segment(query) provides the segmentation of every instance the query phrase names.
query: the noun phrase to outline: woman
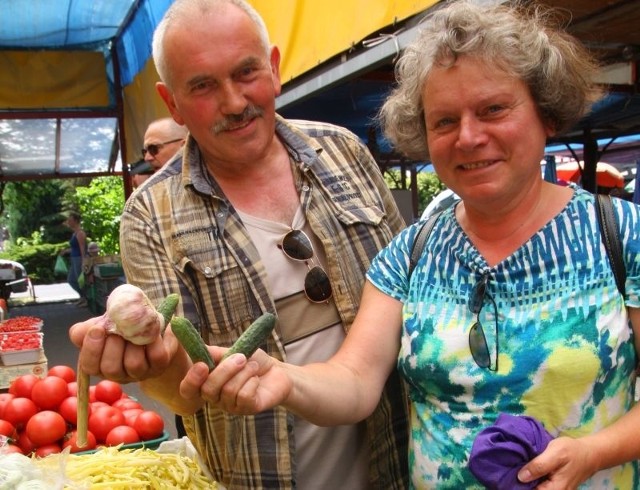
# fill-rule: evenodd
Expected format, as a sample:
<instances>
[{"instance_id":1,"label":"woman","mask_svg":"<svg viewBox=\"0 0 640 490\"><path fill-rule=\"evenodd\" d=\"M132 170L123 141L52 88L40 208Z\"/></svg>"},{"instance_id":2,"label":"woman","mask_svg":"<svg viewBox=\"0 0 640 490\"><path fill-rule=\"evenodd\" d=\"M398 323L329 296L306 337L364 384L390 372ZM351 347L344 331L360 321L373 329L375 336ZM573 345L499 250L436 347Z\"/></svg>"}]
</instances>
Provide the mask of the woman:
<instances>
[{"instance_id":1,"label":"woman","mask_svg":"<svg viewBox=\"0 0 640 490\"><path fill-rule=\"evenodd\" d=\"M83 262L87 254L87 247L86 234L82 227L80 214L75 212L70 212L65 223L73 232L69 242L69 248L64 251L70 254L70 262L67 281L72 288L79 294L80 298L76 301L76 305L80 307L87 306L87 301L85 295L85 288L79 284L79 278L83 271Z\"/></svg>"},{"instance_id":2,"label":"woman","mask_svg":"<svg viewBox=\"0 0 640 490\"><path fill-rule=\"evenodd\" d=\"M550 17L542 10L524 12L512 6L478 6L459 0L427 17L422 34L404 53L398 67L398 85L380 112L388 136L400 152L417 159L430 158L442 182L462 199L439 217L411 277L406 273L416 225L406 228L379 254L369 270L359 313L342 349L327 363L296 367L278 362L259 352L247 362L242 355L233 355L210 373L197 363L180 385L184 397L203 397L232 413L253 413L280 404L317 424L343 424L362 419L373 409L386 379L396 362L409 384L412 413L410 465L414 488L482 488L466 467L477 432L493 424L501 413L535 417L554 438L545 451L517 473L521 482L547 478L538 488L638 488L640 411L634 404L636 354L640 320L640 209L629 202L613 200L621 233L627 277L625 298L618 292L595 217L594 196L578 188L557 186L543 181L540 166L547 138L572 127L600 95L590 81L597 67L576 41L550 25ZM217 360L223 349L211 348Z\"/></svg>"}]
</instances>

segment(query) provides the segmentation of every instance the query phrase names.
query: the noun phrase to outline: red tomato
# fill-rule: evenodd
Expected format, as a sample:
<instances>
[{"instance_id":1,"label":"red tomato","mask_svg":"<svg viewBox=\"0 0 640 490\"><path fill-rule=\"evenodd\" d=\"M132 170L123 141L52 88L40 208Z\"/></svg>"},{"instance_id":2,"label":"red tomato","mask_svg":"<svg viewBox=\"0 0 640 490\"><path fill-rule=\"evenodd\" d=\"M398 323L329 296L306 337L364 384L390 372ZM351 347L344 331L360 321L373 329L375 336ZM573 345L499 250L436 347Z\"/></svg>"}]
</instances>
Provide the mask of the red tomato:
<instances>
[{"instance_id":1,"label":"red tomato","mask_svg":"<svg viewBox=\"0 0 640 490\"><path fill-rule=\"evenodd\" d=\"M4 446L0 447L0 454L4 454L15 453L24 454L22 450L19 446L13 444L9 444Z\"/></svg>"},{"instance_id":2,"label":"red tomato","mask_svg":"<svg viewBox=\"0 0 640 490\"><path fill-rule=\"evenodd\" d=\"M104 402L98 401L94 401L89 404L92 410L97 410L98 408L105 407L109 407L110 405Z\"/></svg>"},{"instance_id":3,"label":"red tomato","mask_svg":"<svg viewBox=\"0 0 640 490\"><path fill-rule=\"evenodd\" d=\"M23 397L16 397L8 401L9 402L5 405L4 414L4 419L9 422L12 423L17 430L21 430L30 418L38 412L38 408L34 402L31 399Z\"/></svg>"},{"instance_id":4,"label":"red tomato","mask_svg":"<svg viewBox=\"0 0 640 490\"><path fill-rule=\"evenodd\" d=\"M89 401L91 402L95 402L96 400L95 393L96 387L95 385L91 385L89 388Z\"/></svg>"},{"instance_id":5,"label":"red tomato","mask_svg":"<svg viewBox=\"0 0 640 490\"><path fill-rule=\"evenodd\" d=\"M4 408L8 401L14 398L16 396L10 393L0 393L0 419L2 419L4 414Z\"/></svg>"},{"instance_id":6,"label":"red tomato","mask_svg":"<svg viewBox=\"0 0 640 490\"><path fill-rule=\"evenodd\" d=\"M106 445L113 446L120 444L127 444L140 442L140 436L133 427L126 425L121 425L113 428L108 434L105 440Z\"/></svg>"},{"instance_id":7,"label":"red tomato","mask_svg":"<svg viewBox=\"0 0 640 490\"><path fill-rule=\"evenodd\" d=\"M118 383L114 381L108 380L100 380L95 386L95 396L97 401L102 401L110 405L120 399L123 393L122 386Z\"/></svg>"},{"instance_id":8,"label":"red tomato","mask_svg":"<svg viewBox=\"0 0 640 490\"><path fill-rule=\"evenodd\" d=\"M29 454L33 452L36 448L30 440L27 435L25 431L23 431L18 435L17 444L21 449L24 454Z\"/></svg>"},{"instance_id":9,"label":"red tomato","mask_svg":"<svg viewBox=\"0 0 640 490\"><path fill-rule=\"evenodd\" d=\"M158 413L151 410L145 410L137 416L134 422L133 427L144 441L158 438L163 434L164 426L164 422L162 418Z\"/></svg>"},{"instance_id":10,"label":"red tomato","mask_svg":"<svg viewBox=\"0 0 640 490\"><path fill-rule=\"evenodd\" d=\"M96 438L97 442L104 442L110 430L120 425L125 425L125 421L124 416L121 411L114 407L108 406L106 407L101 407L93 411L89 417L88 426L89 430L93 433Z\"/></svg>"},{"instance_id":11,"label":"red tomato","mask_svg":"<svg viewBox=\"0 0 640 490\"><path fill-rule=\"evenodd\" d=\"M68 392L69 396L76 396L77 394L77 382L75 381L73 381L68 383Z\"/></svg>"},{"instance_id":12,"label":"red tomato","mask_svg":"<svg viewBox=\"0 0 640 490\"><path fill-rule=\"evenodd\" d=\"M30 441L38 448L55 442L63 438L67 430L67 425L65 420L59 413L49 410L44 410L33 415L29 420L26 425L25 431Z\"/></svg>"},{"instance_id":13,"label":"red tomato","mask_svg":"<svg viewBox=\"0 0 640 490\"><path fill-rule=\"evenodd\" d=\"M125 418L126 424L132 427L133 427L135 420L139 414L145 411L141 408L130 408L132 409L127 409L122 411L123 414Z\"/></svg>"},{"instance_id":14,"label":"red tomato","mask_svg":"<svg viewBox=\"0 0 640 490\"><path fill-rule=\"evenodd\" d=\"M47 444L36 448L35 453L37 457L43 458L51 454L57 454L61 452L61 448L59 444L55 443L50 443L52 444Z\"/></svg>"},{"instance_id":15,"label":"red tomato","mask_svg":"<svg viewBox=\"0 0 640 490\"><path fill-rule=\"evenodd\" d=\"M66 435L62 446L64 450L64 448L70 447L70 452L74 453L91 450L95 449L97 445L96 439L91 431L87 431L87 444L80 449L77 445L77 431L74 430Z\"/></svg>"},{"instance_id":16,"label":"red tomato","mask_svg":"<svg viewBox=\"0 0 640 490\"><path fill-rule=\"evenodd\" d=\"M62 415L65 420L72 425L75 426L77 425L77 396L69 396L63 400L58 408L58 412ZM88 406L88 414L90 415L92 411L92 406L90 403Z\"/></svg>"},{"instance_id":17,"label":"red tomato","mask_svg":"<svg viewBox=\"0 0 640 490\"><path fill-rule=\"evenodd\" d=\"M32 389L36 382L42 379L33 374L24 374L26 375L21 375L14 379L10 384L8 391L15 396L18 397L30 398Z\"/></svg>"},{"instance_id":18,"label":"red tomato","mask_svg":"<svg viewBox=\"0 0 640 490\"><path fill-rule=\"evenodd\" d=\"M65 365L58 365L51 367L48 371L47 376L57 376L63 379L68 383L74 382L76 379L76 375L75 371L72 367Z\"/></svg>"},{"instance_id":19,"label":"red tomato","mask_svg":"<svg viewBox=\"0 0 640 490\"><path fill-rule=\"evenodd\" d=\"M127 397L128 398L122 398L114 402L112 406L121 410L124 412L125 410L139 408L137 409L142 409L142 405L138 402L132 399Z\"/></svg>"},{"instance_id":20,"label":"red tomato","mask_svg":"<svg viewBox=\"0 0 640 490\"><path fill-rule=\"evenodd\" d=\"M56 410L60 404L68 395L68 389L67 382L62 378L55 376L46 376L46 377L37 381L32 388L31 399L35 402L37 406L44 410Z\"/></svg>"},{"instance_id":21,"label":"red tomato","mask_svg":"<svg viewBox=\"0 0 640 490\"><path fill-rule=\"evenodd\" d=\"M11 439L16 439L17 435L17 432L15 427L9 422L5 420L0 420L0 435L3 435Z\"/></svg>"}]
</instances>

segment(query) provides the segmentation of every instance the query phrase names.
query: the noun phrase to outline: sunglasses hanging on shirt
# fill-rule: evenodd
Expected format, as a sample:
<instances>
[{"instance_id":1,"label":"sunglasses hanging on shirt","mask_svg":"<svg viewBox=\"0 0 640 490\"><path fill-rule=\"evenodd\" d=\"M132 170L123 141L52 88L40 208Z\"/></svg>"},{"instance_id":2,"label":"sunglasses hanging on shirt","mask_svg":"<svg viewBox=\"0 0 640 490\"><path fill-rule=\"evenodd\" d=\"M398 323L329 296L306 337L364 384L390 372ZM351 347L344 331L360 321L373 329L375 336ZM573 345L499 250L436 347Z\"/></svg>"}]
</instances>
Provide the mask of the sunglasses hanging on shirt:
<instances>
[{"instance_id":1,"label":"sunglasses hanging on shirt","mask_svg":"<svg viewBox=\"0 0 640 490\"><path fill-rule=\"evenodd\" d=\"M287 258L305 263L309 269L305 278L304 287L304 291L305 295L310 302L319 303L328 302L332 295L332 290L328 275L322 267L315 265L313 260L315 255L311 241L307 235L301 230L294 229L285 234L279 246Z\"/></svg>"}]
</instances>

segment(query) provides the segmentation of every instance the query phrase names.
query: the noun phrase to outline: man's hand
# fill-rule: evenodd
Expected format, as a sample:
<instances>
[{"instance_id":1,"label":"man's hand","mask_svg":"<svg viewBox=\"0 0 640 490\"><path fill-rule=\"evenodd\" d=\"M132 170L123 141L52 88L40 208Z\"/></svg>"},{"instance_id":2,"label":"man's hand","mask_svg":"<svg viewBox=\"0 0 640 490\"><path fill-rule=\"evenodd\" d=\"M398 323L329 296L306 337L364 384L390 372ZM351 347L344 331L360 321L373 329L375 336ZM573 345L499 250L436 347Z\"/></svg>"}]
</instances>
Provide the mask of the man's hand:
<instances>
[{"instance_id":1,"label":"man's hand","mask_svg":"<svg viewBox=\"0 0 640 490\"><path fill-rule=\"evenodd\" d=\"M79 367L87 374L113 380L122 383L142 380L158 376L165 371L178 348L178 342L172 334L157 337L152 343L143 346L134 344L127 341L119 335L108 334L104 327L102 317L97 317L78 323L71 327L69 334L71 341L80 348L79 359Z\"/></svg>"}]
</instances>

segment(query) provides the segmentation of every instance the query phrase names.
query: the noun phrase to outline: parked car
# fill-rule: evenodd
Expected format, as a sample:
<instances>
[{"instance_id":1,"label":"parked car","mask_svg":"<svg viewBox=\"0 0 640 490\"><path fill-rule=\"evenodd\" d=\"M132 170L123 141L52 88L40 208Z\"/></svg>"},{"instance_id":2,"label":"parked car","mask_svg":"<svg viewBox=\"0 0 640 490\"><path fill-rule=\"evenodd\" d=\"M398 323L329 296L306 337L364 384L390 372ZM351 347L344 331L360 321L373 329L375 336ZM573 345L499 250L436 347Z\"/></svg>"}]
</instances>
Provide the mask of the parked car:
<instances>
[{"instance_id":1,"label":"parked car","mask_svg":"<svg viewBox=\"0 0 640 490\"><path fill-rule=\"evenodd\" d=\"M27 272L23 265L15 261L0 259L0 297L7 302L12 293L23 293L29 291L29 280Z\"/></svg>"}]
</instances>

